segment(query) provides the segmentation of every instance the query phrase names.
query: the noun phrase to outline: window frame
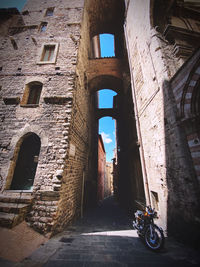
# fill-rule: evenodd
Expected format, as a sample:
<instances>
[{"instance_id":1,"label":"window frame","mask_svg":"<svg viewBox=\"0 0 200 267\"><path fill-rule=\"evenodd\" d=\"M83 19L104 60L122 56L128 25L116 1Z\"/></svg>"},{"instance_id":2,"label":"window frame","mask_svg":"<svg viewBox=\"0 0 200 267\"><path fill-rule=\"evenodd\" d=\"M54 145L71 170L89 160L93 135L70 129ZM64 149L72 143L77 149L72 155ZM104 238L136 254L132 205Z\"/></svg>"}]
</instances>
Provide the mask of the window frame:
<instances>
[{"instance_id":1,"label":"window frame","mask_svg":"<svg viewBox=\"0 0 200 267\"><path fill-rule=\"evenodd\" d=\"M45 13L45 17L52 17L54 14L54 9L56 8L52 7L48 7L50 8L47 8Z\"/></svg>"},{"instance_id":2,"label":"window frame","mask_svg":"<svg viewBox=\"0 0 200 267\"><path fill-rule=\"evenodd\" d=\"M39 53L39 60L38 60L37 64L55 64L56 62L58 52L59 44L57 43L46 43L44 44L43 44ZM53 47L54 45L54 52L53 56L51 60L43 60L45 53L45 48L47 47L51 47L51 46Z\"/></svg>"}]
</instances>

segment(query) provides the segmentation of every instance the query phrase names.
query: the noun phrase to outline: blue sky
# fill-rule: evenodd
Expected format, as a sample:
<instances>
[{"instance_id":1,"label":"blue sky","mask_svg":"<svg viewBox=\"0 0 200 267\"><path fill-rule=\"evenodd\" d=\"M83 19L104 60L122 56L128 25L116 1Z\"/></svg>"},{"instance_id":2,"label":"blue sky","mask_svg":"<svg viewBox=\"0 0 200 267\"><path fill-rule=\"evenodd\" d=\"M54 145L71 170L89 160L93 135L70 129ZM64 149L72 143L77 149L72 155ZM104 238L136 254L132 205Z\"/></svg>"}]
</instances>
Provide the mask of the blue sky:
<instances>
[{"instance_id":1,"label":"blue sky","mask_svg":"<svg viewBox=\"0 0 200 267\"><path fill-rule=\"evenodd\" d=\"M106 160L110 162L114 156L113 151L116 145L115 138L115 120L110 117L105 117L99 120L99 132L102 136L104 142L104 146L106 151ZM102 57L114 56L114 39L113 35L109 34L103 34L101 35L100 36L101 56ZM113 106L113 96L117 94L114 91L110 90L100 90L99 93L99 108L112 108Z\"/></svg>"},{"instance_id":2,"label":"blue sky","mask_svg":"<svg viewBox=\"0 0 200 267\"><path fill-rule=\"evenodd\" d=\"M113 157L113 151L115 147L115 120L110 117L105 117L100 120L99 121L99 132L102 136L103 139L106 152L106 159L107 161L111 161ZM104 35L100 35L101 51L101 56L104 57L114 56L114 39L112 35L108 34L102 34ZM113 102L113 96L117 94L113 91L109 90L100 90L99 93L99 108L112 108ZM0 8L2 8L17 7L20 12L27 0L0 0Z\"/></svg>"},{"instance_id":3,"label":"blue sky","mask_svg":"<svg viewBox=\"0 0 200 267\"><path fill-rule=\"evenodd\" d=\"M27 0L0 0L0 8L6 8L17 7L19 11L21 11L23 7Z\"/></svg>"},{"instance_id":4,"label":"blue sky","mask_svg":"<svg viewBox=\"0 0 200 267\"><path fill-rule=\"evenodd\" d=\"M104 142L104 146L106 151L106 157L107 161L111 161L113 157L114 156L113 151L116 145L115 144L115 120L110 117L105 117L99 120L99 132L102 136ZM99 93L99 108L112 108L113 106L113 96L117 94L114 91L110 90L100 90Z\"/></svg>"}]
</instances>

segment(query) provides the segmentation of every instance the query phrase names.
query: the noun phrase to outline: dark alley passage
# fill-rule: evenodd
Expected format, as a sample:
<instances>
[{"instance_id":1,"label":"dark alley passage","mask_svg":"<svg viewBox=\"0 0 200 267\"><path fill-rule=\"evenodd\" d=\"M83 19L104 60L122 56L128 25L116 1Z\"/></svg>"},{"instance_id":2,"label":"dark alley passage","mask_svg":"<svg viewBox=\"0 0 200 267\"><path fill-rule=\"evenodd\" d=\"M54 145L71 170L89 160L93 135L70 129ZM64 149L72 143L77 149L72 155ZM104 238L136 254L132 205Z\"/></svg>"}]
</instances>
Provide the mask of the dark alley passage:
<instances>
[{"instance_id":1,"label":"dark alley passage","mask_svg":"<svg viewBox=\"0 0 200 267\"><path fill-rule=\"evenodd\" d=\"M68 266L83 267L109 266L107 267L118 266L122 267L131 266L144 266L153 267L157 266L161 267L174 266L196 266L198 263L198 256L174 241L167 240L165 248L161 253L154 253L147 249L138 237L136 231L130 228L130 221L124 211L119 206L112 196L104 200L101 205L94 210L84 214L84 218L79 220L73 225L68 227L61 233L51 239L32 254L32 255L16 266L42 266L49 267Z\"/></svg>"}]
</instances>

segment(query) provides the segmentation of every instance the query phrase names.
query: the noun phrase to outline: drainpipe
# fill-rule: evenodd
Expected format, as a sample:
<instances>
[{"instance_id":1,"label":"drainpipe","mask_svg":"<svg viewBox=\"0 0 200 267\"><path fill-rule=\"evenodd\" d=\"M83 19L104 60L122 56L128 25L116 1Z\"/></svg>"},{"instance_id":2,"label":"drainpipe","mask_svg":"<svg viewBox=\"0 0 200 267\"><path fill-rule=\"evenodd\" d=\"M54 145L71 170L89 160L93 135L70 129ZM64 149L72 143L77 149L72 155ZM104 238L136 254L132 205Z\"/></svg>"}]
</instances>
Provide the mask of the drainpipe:
<instances>
[{"instance_id":1,"label":"drainpipe","mask_svg":"<svg viewBox=\"0 0 200 267\"><path fill-rule=\"evenodd\" d=\"M146 169L146 165L144 156L144 152L142 139L140 123L139 119L137 103L136 96L134 88L133 80L134 81L133 77L132 68L130 57L130 51L128 39L127 35L125 21L124 25L124 29L125 37L127 48L129 65L131 77L131 81L132 93L134 101L134 108L136 123L137 131L138 135L138 139L140 148L139 150L140 154L141 162L143 177L144 187L146 202L147 205L151 205L151 200L150 195L149 186Z\"/></svg>"}]
</instances>

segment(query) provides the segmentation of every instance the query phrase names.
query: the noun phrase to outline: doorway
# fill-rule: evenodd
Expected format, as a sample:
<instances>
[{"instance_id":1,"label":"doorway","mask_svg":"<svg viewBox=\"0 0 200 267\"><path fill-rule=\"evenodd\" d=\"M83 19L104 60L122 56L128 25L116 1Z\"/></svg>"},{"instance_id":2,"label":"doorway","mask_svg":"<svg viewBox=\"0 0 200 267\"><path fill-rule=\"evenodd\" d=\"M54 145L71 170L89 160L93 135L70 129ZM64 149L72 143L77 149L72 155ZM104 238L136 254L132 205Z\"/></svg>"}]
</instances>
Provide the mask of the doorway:
<instances>
[{"instance_id":1,"label":"doorway","mask_svg":"<svg viewBox=\"0 0 200 267\"><path fill-rule=\"evenodd\" d=\"M12 190L31 190L33 185L34 180L37 167L38 163L38 159L40 151L41 143L40 139L37 135L33 133L28 133L24 138L20 147L16 164L12 181L10 188Z\"/></svg>"}]
</instances>

